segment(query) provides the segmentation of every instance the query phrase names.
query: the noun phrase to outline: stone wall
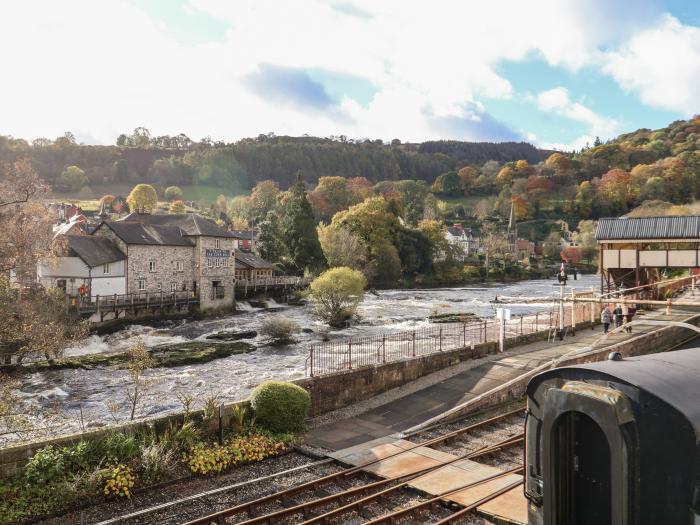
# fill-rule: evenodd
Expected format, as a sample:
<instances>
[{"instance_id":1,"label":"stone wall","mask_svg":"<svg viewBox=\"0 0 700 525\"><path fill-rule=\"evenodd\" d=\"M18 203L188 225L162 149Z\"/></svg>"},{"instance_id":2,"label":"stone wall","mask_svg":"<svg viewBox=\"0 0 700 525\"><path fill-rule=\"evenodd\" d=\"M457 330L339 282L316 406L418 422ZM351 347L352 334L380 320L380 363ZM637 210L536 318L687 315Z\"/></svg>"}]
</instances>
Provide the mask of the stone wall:
<instances>
[{"instance_id":1,"label":"stone wall","mask_svg":"<svg viewBox=\"0 0 700 525\"><path fill-rule=\"evenodd\" d=\"M150 292L159 292L168 293L172 291L171 284L175 284L176 291L191 290L195 276L193 249L192 246L130 245L127 263L127 293ZM156 272L149 272L149 261L156 261ZM145 290L140 290L138 280L145 279ZM183 270L179 271L176 264L180 260Z\"/></svg>"},{"instance_id":2,"label":"stone wall","mask_svg":"<svg viewBox=\"0 0 700 525\"><path fill-rule=\"evenodd\" d=\"M200 288L200 308L204 310L214 308L228 307L234 305L235 259L234 254L235 240L234 238L198 236L195 251L195 266ZM226 258L226 266L209 265L209 261L206 255L206 250L221 249L229 252L229 257ZM224 289L224 297L218 300L214 297L213 281L219 281Z\"/></svg>"}]
</instances>

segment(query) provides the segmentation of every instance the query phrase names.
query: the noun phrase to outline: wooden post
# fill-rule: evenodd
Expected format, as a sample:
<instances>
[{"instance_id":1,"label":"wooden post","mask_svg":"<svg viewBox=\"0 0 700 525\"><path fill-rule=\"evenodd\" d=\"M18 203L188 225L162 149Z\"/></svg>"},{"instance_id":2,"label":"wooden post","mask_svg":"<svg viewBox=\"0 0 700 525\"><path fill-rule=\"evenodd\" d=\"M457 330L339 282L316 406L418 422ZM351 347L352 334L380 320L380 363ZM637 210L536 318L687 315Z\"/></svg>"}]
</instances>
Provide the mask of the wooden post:
<instances>
[{"instance_id":1,"label":"wooden post","mask_svg":"<svg viewBox=\"0 0 700 525\"><path fill-rule=\"evenodd\" d=\"M95 303L96 307L96 313L100 313L101 308L100 303L100 294L96 295L96 299Z\"/></svg>"},{"instance_id":2,"label":"wooden post","mask_svg":"<svg viewBox=\"0 0 700 525\"><path fill-rule=\"evenodd\" d=\"M463 323L463 346L466 347L466 323Z\"/></svg>"},{"instance_id":3,"label":"wooden post","mask_svg":"<svg viewBox=\"0 0 700 525\"><path fill-rule=\"evenodd\" d=\"M310 350L310 360L309 358L310 364L310 377L314 377L314 346L312 343Z\"/></svg>"},{"instance_id":4,"label":"wooden post","mask_svg":"<svg viewBox=\"0 0 700 525\"><path fill-rule=\"evenodd\" d=\"M385 365L386 361L386 336L382 336L382 355L383 353L382 361Z\"/></svg>"},{"instance_id":5,"label":"wooden post","mask_svg":"<svg viewBox=\"0 0 700 525\"><path fill-rule=\"evenodd\" d=\"M415 350L415 346L416 334L415 329L412 333L412 356L415 357L416 355Z\"/></svg>"},{"instance_id":6,"label":"wooden post","mask_svg":"<svg viewBox=\"0 0 700 525\"><path fill-rule=\"evenodd\" d=\"M575 335L576 323L576 304L574 300L573 300L575 297L575 293L572 289L571 295L572 299L571 316L571 320L572 328L571 326L572 335Z\"/></svg>"},{"instance_id":7,"label":"wooden post","mask_svg":"<svg viewBox=\"0 0 700 525\"><path fill-rule=\"evenodd\" d=\"M443 330L441 326L439 329L439 350L441 353L442 349L442 336Z\"/></svg>"}]
</instances>

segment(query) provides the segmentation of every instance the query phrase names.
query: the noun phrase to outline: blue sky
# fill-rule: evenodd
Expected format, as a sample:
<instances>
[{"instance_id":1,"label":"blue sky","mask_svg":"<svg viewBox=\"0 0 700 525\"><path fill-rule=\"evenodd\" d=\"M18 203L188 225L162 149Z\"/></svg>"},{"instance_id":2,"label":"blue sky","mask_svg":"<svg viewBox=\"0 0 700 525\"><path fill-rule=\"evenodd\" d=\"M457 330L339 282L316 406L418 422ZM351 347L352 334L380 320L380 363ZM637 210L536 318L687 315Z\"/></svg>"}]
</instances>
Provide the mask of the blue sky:
<instances>
[{"instance_id":1,"label":"blue sky","mask_svg":"<svg viewBox=\"0 0 700 525\"><path fill-rule=\"evenodd\" d=\"M31 138L57 136L69 129L86 143L113 143L118 134L143 125L156 134L185 133L197 140L206 136L227 141L265 133L413 140L446 139L498 141L527 140L544 147L575 150L599 136L604 139L642 127L657 128L700 112L700 4L692 0L517 0L404 2L397 0L117 0L22 1L6 6L0 22L0 45L15 50L6 56L5 68L20 81L2 85L0 133Z\"/></svg>"}]
</instances>

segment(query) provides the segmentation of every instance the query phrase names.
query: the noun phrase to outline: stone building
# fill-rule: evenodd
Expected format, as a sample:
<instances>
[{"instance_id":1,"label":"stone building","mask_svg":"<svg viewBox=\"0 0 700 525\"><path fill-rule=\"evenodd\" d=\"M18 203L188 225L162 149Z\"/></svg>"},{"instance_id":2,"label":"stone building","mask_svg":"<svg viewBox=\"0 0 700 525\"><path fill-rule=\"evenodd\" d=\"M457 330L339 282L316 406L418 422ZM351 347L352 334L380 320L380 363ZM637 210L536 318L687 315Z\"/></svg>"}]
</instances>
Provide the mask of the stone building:
<instances>
[{"instance_id":1,"label":"stone building","mask_svg":"<svg viewBox=\"0 0 700 525\"><path fill-rule=\"evenodd\" d=\"M234 304L235 262L234 250L235 240L232 234L201 216L190 214L157 215L133 213L118 221L103 221L93 234L111 239L127 255L126 293L188 291L199 295L201 309L230 306Z\"/></svg>"}]
</instances>

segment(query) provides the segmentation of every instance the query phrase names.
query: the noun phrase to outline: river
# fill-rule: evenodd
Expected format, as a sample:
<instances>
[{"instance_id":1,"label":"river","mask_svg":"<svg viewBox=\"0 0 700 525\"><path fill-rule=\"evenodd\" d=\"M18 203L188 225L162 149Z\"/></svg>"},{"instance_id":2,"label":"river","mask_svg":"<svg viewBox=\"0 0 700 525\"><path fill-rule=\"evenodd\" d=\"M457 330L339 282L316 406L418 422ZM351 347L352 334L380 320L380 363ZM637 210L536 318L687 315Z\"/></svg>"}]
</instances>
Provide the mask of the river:
<instances>
[{"instance_id":1,"label":"river","mask_svg":"<svg viewBox=\"0 0 700 525\"><path fill-rule=\"evenodd\" d=\"M195 365L154 369L148 373L153 383L141 408L140 416L152 416L182 409L178 396L190 394L200 403L209 396L216 395L223 401L244 399L259 382L269 379L290 380L304 377L309 345L326 339L338 339L420 328L428 325L427 317L432 313L470 312L484 318L494 317L496 305L491 303L496 295L519 296L548 296L555 293L554 280L535 280L485 286L468 286L456 288L385 290L366 294L359 310L359 322L349 328L330 329L315 318L312 306L288 306L269 301L266 308L255 308L246 303L240 305L241 311L221 318L168 323L157 327L134 325L106 336L91 336L80 345L66 351L66 355L119 352L125 350L140 338L149 346L161 344L205 339L207 335L223 330L257 330L265 319L281 316L292 319L312 332L298 334L298 344L282 347L268 347L258 338L250 341L260 346L255 351ZM83 415L83 423L90 427L104 426L114 419L107 407L110 401L121 405L118 419L126 420L125 386L128 382L127 371L99 367L92 369L67 369L28 373L21 377L18 394L39 403L42 407L59 406L65 417L58 431L74 429L78 426L80 409ZM600 283L595 275L585 275L569 283L573 289L588 290ZM550 306L516 303L508 306L514 314L529 313L550 308Z\"/></svg>"}]
</instances>

